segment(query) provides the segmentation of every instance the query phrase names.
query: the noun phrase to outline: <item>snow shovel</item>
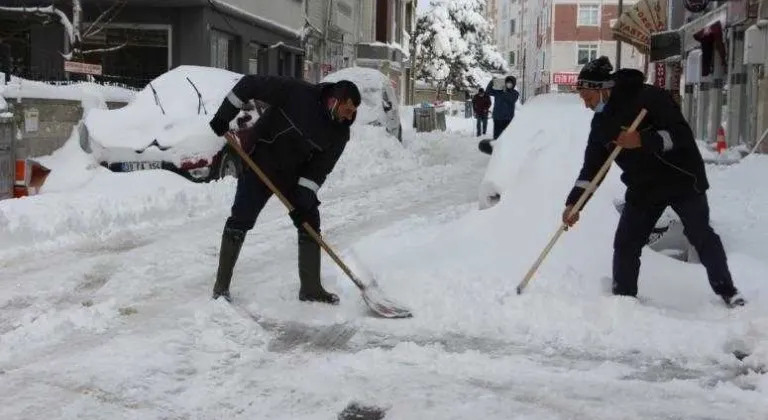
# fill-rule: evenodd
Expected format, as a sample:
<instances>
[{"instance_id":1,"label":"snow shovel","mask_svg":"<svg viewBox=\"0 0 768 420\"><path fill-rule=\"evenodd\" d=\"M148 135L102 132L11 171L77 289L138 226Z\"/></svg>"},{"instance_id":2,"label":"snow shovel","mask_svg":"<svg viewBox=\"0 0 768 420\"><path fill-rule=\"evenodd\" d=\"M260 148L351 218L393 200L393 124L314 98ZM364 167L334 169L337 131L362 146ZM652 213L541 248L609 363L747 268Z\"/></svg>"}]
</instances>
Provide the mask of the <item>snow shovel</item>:
<instances>
[{"instance_id":1,"label":"snow shovel","mask_svg":"<svg viewBox=\"0 0 768 420\"><path fill-rule=\"evenodd\" d=\"M373 277L366 285L357 277L313 228L305 221L302 226L329 255L361 291L364 301L372 311L385 318L407 318L412 317L411 311L391 301L384 296ZM235 132L227 132L224 136L229 144L279 199L289 211L293 211L294 207L270 180L267 176L244 151L241 147L239 138Z\"/></svg>"},{"instance_id":2,"label":"snow shovel","mask_svg":"<svg viewBox=\"0 0 768 420\"><path fill-rule=\"evenodd\" d=\"M623 149L619 146L616 146L587 188L583 192L580 197L571 210L569 217L579 212L589 196L595 191L599 182L605 175L618 154ZM524 289L531 280L535 272L543 261L563 232L567 230L568 226L563 223L539 256L517 287L517 294L520 295ZM647 109L642 109L628 130L629 133L635 131L647 113Z\"/></svg>"}]
</instances>

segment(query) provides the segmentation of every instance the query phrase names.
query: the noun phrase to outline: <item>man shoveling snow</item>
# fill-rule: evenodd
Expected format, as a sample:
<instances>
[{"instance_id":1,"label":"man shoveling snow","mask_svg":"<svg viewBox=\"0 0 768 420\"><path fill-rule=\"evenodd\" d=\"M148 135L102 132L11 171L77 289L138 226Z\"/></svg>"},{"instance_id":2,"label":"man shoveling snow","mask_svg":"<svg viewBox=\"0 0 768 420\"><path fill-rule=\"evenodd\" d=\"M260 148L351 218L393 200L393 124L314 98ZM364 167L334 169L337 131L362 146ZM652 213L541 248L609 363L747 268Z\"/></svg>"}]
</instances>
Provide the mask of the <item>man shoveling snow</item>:
<instances>
[{"instance_id":1,"label":"man shoveling snow","mask_svg":"<svg viewBox=\"0 0 768 420\"><path fill-rule=\"evenodd\" d=\"M622 69L612 74L613 69L607 57L602 56L584 66L578 77L577 90L585 105L595 112L584 156L584 162L576 183L567 198L562 222L571 227L579 220L578 212L571 215L573 206L609 157L613 148L617 146L623 148L616 157L616 163L624 171L621 178L627 187L624 207L615 233L613 263L613 295L637 296L641 252L657 221L667 206L671 206L683 222L685 234L698 253L707 273L711 287L730 307L743 306L746 302L734 286L721 240L710 225L709 208L706 192L709 186L703 161L691 129L671 95L662 89L644 83L644 76L639 70ZM636 131L626 130L642 109L649 112Z\"/></svg>"},{"instance_id":2,"label":"man shoveling snow","mask_svg":"<svg viewBox=\"0 0 768 420\"><path fill-rule=\"evenodd\" d=\"M316 194L342 154L350 137L350 127L355 120L357 108L361 101L360 92L353 82L345 81L313 85L303 81L285 77L246 75L238 81L223 101L210 123L211 128L220 137L229 131L229 123L250 99L261 101L270 105L249 131L244 142L246 151L282 194L286 196L295 206L290 215L298 231L298 259L300 285L299 300L338 304L338 296L325 290L320 281L320 246L302 226L305 222L316 231L320 231L319 201ZM231 301L229 290L232 274L247 232L254 227L257 217L273 193L254 171L246 167L238 178L234 202L223 232L216 281L213 290L213 298L223 297Z\"/></svg>"}]
</instances>

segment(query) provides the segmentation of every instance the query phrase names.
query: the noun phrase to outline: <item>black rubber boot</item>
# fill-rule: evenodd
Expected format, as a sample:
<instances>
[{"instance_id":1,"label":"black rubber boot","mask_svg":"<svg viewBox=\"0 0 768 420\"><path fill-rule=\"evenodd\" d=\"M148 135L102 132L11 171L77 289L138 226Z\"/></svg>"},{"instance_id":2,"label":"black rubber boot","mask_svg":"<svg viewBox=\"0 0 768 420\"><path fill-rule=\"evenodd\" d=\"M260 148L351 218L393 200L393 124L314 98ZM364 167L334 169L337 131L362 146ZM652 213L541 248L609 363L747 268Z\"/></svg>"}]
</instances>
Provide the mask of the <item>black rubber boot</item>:
<instances>
[{"instance_id":1,"label":"black rubber boot","mask_svg":"<svg viewBox=\"0 0 768 420\"><path fill-rule=\"evenodd\" d=\"M223 232L219 257L219 262L215 284L213 290L213 300L223 296L227 301L231 301L229 290L234 267L239 255L245 236L246 232L229 228L225 228Z\"/></svg>"},{"instance_id":2,"label":"black rubber boot","mask_svg":"<svg viewBox=\"0 0 768 420\"><path fill-rule=\"evenodd\" d=\"M301 285L299 295L299 301L319 302L334 305L339 304L339 298L336 294L327 292L322 286L320 273L321 261L320 246L313 239L310 235L302 231L298 237L298 264L300 281Z\"/></svg>"}]
</instances>

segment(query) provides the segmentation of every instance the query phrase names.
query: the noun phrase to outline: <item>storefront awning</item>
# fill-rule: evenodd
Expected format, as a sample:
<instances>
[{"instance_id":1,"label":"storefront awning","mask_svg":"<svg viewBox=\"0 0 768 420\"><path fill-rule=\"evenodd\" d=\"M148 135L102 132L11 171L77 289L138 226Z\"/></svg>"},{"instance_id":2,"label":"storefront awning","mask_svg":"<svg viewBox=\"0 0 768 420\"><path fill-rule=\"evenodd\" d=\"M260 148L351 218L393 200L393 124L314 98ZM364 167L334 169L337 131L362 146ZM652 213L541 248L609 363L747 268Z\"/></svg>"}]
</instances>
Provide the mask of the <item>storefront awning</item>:
<instances>
[{"instance_id":1,"label":"storefront awning","mask_svg":"<svg viewBox=\"0 0 768 420\"><path fill-rule=\"evenodd\" d=\"M622 13L612 27L613 38L631 45L638 49L641 53L646 54L650 53L651 39L651 35L667 29L668 0L640 0L628 10Z\"/></svg>"},{"instance_id":2,"label":"storefront awning","mask_svg":"<svg viewBox=\"0 0 768 420\"><path fill-rule=\"evenodd\" d=\"M699 48L700 44L698 40L694 36L707 28L714 27L718 22L721 28L725 28L727 20L727 12L728 4L725 3L712 11L682 26L678 31L680 34L683 51L686 53L694 49Z\"/></svg>"}]
</instances>

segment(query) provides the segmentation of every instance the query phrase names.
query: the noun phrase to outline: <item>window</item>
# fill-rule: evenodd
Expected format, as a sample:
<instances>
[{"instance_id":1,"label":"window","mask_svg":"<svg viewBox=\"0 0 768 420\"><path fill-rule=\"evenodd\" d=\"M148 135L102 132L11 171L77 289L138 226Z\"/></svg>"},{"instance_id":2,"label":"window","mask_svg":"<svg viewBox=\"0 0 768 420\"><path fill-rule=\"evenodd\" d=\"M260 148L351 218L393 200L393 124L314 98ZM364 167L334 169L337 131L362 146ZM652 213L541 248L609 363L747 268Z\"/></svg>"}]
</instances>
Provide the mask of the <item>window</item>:
<instances>
[{"instance_id":1,"label":"window","mask_svg":"<svg viewBox=\"0 0 768 420\"><path fill-rule=\"evenodd\" d=\"M600 5L595 4L578 4L577 22L577 26L599 26Z\"/></svg>"},{"instance_id":2,"label":"window","mask_svg":"<svg viewBox=\"0 0 768 420\"><path fill-rule=\"evenodd\" d=\"M213 67L232 70L234 49L231 47L234 42L234 37L226 33L216 30L211 30L210 53L211 66Z\"/></svg>"},{"instance_id":3,"label":"window","mask_svg":"<svg viewBox=\"0 0 768 420\"><path fill-rule=\"evenodd\" d=\"M510 19L509 24L510 32L509 30L509 35L514 35L516 32L516 24L515 19Z\"/></svg>"},{"instance_id":4,"label":"window","mask_svg":"<svg viewBox=\"0 0 768 420\"><path fill-rule=\"evenodd\" d=\"M597 59L598 49L598 44L579 44L577 54L577 65L584 65L593 60Z\"/></svg>"},{"instance_id":5,"label":"window","mask_svg":"<svg viewBox=\"0 0 768 420\"><path fill-rule=\"evenodd\" d=\"M248 60L248 74L259 74L259 56L261 51L263 47L256 43L250 42L248 50L249 55Z\"/></svg>"},{"instance_id":6,"label":"window","mask_svg":"<svg viewBox=\"0 0 768 420\"><path fill-rule=\"evenodd\" d=\"M508 62L510 66L515 66L515 52L513 51L509 51L508 56Z\"/></svg>"}]
</instances>

